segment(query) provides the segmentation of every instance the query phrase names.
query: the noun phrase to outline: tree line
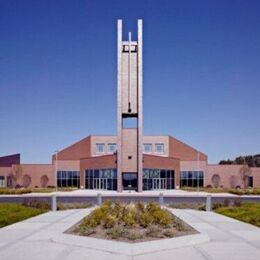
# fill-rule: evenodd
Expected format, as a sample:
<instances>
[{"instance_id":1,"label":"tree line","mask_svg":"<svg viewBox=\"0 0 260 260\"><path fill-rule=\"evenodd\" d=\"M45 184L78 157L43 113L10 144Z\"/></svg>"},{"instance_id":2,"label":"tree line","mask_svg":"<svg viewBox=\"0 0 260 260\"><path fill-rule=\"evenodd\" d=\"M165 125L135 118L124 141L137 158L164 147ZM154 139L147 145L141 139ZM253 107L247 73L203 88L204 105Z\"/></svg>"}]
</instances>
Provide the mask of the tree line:
<instances>
[{"instance_id":1,"label":"tree line","mask_svg":"<svg viewBox=\"0 0 260 260\"><path fill-rule=\"evenodd\" d=\"M224 165L224 164L229 165L235 164L236 165L242 165L240 164L248 165L250 167L260 167L260 154L255 154L257 155L253 155L241 156L237 157L233 160L227 159L229 160L221 160L219 163L219 164Z\"/></svg>"}]
</instances>

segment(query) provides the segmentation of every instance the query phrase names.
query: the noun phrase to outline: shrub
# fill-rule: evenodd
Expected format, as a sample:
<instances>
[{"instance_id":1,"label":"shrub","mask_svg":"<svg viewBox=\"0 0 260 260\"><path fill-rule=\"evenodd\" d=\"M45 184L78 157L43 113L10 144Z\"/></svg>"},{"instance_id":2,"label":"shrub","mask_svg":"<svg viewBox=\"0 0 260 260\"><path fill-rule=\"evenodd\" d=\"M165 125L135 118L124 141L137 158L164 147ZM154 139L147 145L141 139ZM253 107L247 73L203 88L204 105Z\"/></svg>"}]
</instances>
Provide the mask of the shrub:
<instances>
[{"instance_id":1,"label":"shrub","mask_svg":"<svg viewBox=\"0 0 260 260\"><path fill-rule=\"evenodd\" d=\"M173 203L169 205L171 208L184 209L190 209L201 210L205 210L205 204L197 203Z\"/></svg>"},{"instance_id":2,"label":"shrub","mask_svg":"<svg viewBox=\"0 0 260 260\"><path fill-rule=\"evenodd\" d=\"M113 214L116 218L121 219L122 217L122 206L118 203L114 203L111 207L111 214Z\"/></svg>"},{"instance_id":3,"label":"shrub","mask_svg":"<svg viewBox=\"0 0 260 260\"><path fill-rule=\"evenodd\" d=\"M241 205L241 199L240 198L236 198L234 201L234 203L233 203L235 207L240 207Z\"/></svg>"},{"instance_id":4,"label":"shrub","mask_svg":"<svg viewBox=\"0 0 260 260\"><path fill-rule=\"evenodd\" d=\"M128 212L123 218L123 219L125 226L130 227L134 227L136 223L135 218L132 212Z\"/></svg>"},{"instance_id":5,"label":"shrub","mask_svg":"<svg viewBox=\"0 0 260 260\"><path fill-rule=\"evenodd\" d=\"M76 209L87 208L93 206L89 203L58 203L57 206L57 210L61 210Z\"/></svg>"},{"instance_id":6,"label":"shrub","mask_svg":"<svg viewBox=\"0 0 260 260\"><path fill-rule=\"evenodd\" d=\"M239 189L232 189L228 191L230 192L229 193L235 194L238 195L244 195L244 191Z\"/></svg>"},{"instance_id":7,"label":"shrub","mask_svg":"<svg viewBox=\"0 0 260 260\"><path fill-rule=\"evenodd\" d=\"M224 207L228 207L230 204L230 200L228 199L224 199L223 204Z\"/></svg>"},{"instance_id":8,"label":"shrub","mask_svg":"<svg viewBox=\"0 0 260 260\"><path fill-rule=\"evenodd\" d=\"M90 227L92 228L96 227L101 224L101 221L104 216L105 216L104 212L103 212L100 210L97 209L95 210L88 216L84 219L83 224L84 225L88 226L86 227Z\"/></svg>"},{"instance_id":9,"label":"shrub","mask_svg":"<svg viewBox=\"0 0 260 260\"><path fill-rule=\"evenodd\" d=\"M109 215L107 215L107 217L106 215L102 221L102 226L105 228L111 228L115 226L116 222L116 220L117 220L115 216Z\"/></svg>"},{"instance_id":10,"label":"shrub","mask_svg":"<svg viewBox=\"0 0 260 260\"><path fill-rule=\"evenodd\" d=\"M88 236L96 233L94 229L93 228L85 227L80 227L78 230L78 232L82 235Z\"/></svg>"},{"instance_id":11,"label":"shrub","mask_svg":"<svg viewBox=\"0 0 260 260\"><path fill-rule=\"evenodd\" d=\"M170 238L174 237L174 235L175 235L173 231L169 230L167 230L163 232L163 235Z\"/></svg>"},{"instance_id":12,"label":"shrub","mask_svg":"<svg viewBox=\"0 0 260 260\"><path fill-rule=\"evenodd\" d=\"M159 205L154 202L149 202L151 203L148 203L146 207L147 211L151 213L152 215L155 211L159 210L160 210L160 209Z\"/></svg>"},{"instance_id":13,"label":"shrub","mask_svg":"<svg viewBox=\"0 0 260 260\"><path fill-rule=\"evenodd\" d=\"M198 206L198 210L205 211L206 209L206 208L205 204L199 204Z\"/></svg>"},{"instance_id":14,"label":"shrub","mask_svg":"<svg viewBox=\"0 0 260 260\"><path fill-rule=\"evenodd\" d=\"M158 224L164 227L169 227L172 222L172 218L170 214L170 213L166 212L168 211L163 210L159 209L161 210L155 210L153 213L154 223L157 224Z\"/></svg>"},{"instance_id":15,"label":"shrub","mask_svg":"<svg viewBox=\"0 0 260 260\"><path fill-rule=\"evenodd\" d=\"M220 203L213 203L212 209L215 210L222 207L222 204Z\"/></svg>"},{"instance_id":16,"label":"shrub","mask_svg":"<svg viewBox=\"0 0 260 260\"><path fill-rule=\"evenodd\" d=\"M33 192L30 190L32 189L14 189L4 188L0 188L0 194L11 194L9 195L13 194L17 195L18 194L24 194Z\"/></svg>"},{"instance_id":17,"label":"shrub","mask_svg":"<svg viewBox=\"0 0 260 260\"><path fill-rule=\"evenodd\" d=\"M116 226L112 228L107 230L106 233L107 236L113 239L117 239L126 235L126 231L120 226Z\"/></svg>"},{"instance_id":18,"label":"shrub","mask_svg":"<svg viewBox=\"0 0 260 260\"><path fill-rule=\"evenodd\" d=\"M132 240L142 239L143 237L143 235L137 232L132 231L128 233L126 237L127 239Z\"/></svg>"},{"instance_id":19,"label":"shrub","mask_svg":"<svg viewBox=\"0 0 260 260\"><path fill-rule=\"evenodd\" d=\"M136 204L136 209L139 211L137 212L144 213L145 209L145 207L143 203L139 202Z\"/></svg>"},{"instance_id":20,"label":"shrub","mask_svg":"<svg viewBox=\"0 0 260 260\"><path fill-rule=\"evenodd\" d=\"M142 214L141 215L139 221L140 225L145 228L150 225L153 221L153 218L151 214L150 215L147 211Z\"/></svg>"},{"instance_id":21,"label":"shrub","mask_svg":"<svg viewBox=\"0 0 260 260\"><path fill-rule=\"evenodd\" d=\"M152 225L148 227L146 231L146 235L150 237L157 238L161 237L161 228L155 225Z\"/></svg>"},{"instance_id":22,"label":"shrub","mask_svg":"<svg viewBox=\"0 0 260 260\"><path fill-rule=\"evenodd\" d=\"M179 218L175 217L174 225L178 231L186 231L186 228L184 224Z\"/></svg>"},{"instance_id":23,"label":"shrub","mask_svg":"<svg viewBox=\"0 0 260 260\"><path fill-rule=\"evenodd\" d=\"M22 205L33 208L48 210L51 208L49 203L47 201L35 200L24 200L22 204Z\"/></svg>"}]
</instances>

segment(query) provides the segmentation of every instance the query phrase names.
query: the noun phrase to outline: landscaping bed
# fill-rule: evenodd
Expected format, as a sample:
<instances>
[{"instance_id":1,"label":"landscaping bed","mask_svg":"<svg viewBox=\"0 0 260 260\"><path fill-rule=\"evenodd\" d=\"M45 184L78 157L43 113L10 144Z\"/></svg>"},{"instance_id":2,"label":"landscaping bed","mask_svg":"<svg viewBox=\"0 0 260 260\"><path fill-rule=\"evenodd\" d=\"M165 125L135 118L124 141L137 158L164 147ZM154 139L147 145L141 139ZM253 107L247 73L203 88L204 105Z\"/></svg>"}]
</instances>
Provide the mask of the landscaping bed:
<instances>
[{"instance_id":1,"label":"landscaping bed","mask_svg":"<svg viewBox=\"0 0 260 260\"><path fill-rule=\"evenodd\" d=\"M112 239L120 241L135 242L147 241L156 239L169 238L198 233L198 232L165 209L163 209L157 204L153 202L147 204L139 203L132 203L128 204L122 203L113 203L109 201L104 203L87 216L79 223L67 231L67 233L104 239Z\"/></svg>"},{"instance_id":2,"label":"landscaping bed","mask_svg":"<svg viewBox=\"0 0 260 260\"><path fill-rule=\"evenodd\" d=\"M229 193L237 195L260 195L260 188L253 188L243 189L239 188L235 189L225 188L214 188L200 187L199 189L195 187L182 187L181 190L192 192L201 191L199 192L216 193Z\"/></svg>"},{"instance_id":3,"label":"landscaping bed","mask_svg":"<svg viewBox=\"0 0 260 260\"><path fill-rule=\"evenodd\" d=\"M49 193L57 191L63 191L67 192L70 191L74 191L78 189L78 188L69 187L65 187L63 188L58 188L56 191L56 188L0 188L0 195L18 195L32 193Z\"/></svg>"}]
</instances>

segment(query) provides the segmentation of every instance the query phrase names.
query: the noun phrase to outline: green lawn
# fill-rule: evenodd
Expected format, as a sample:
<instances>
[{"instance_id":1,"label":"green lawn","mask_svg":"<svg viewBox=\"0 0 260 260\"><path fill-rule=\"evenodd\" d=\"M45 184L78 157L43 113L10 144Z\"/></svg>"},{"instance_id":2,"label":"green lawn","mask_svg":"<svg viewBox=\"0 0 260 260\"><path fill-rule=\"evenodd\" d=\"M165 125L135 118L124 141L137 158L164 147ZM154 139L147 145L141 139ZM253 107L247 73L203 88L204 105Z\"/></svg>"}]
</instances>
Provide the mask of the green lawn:
<instances>
[{"instance_id":1,"label":"green lawn","mask_svg":"<svg viewBox=\"0 0 260 260\"><path fill-rule=\"evenodd\" d=\"M0 228L26 219L31 217L36 216L45 212L47 211L43 209L41 209L26 207L22 205L14 203L0 203Z\"/></svg>"},{"instance_id":2,"label":"green lawn","mask_svg":"<svg viewBox=\"0 0 260 260\"><path fill-rule=\"evenodd\" d=\"M252 224L256 226L260 227L260 203L253 203L249 202L247 203L242 203L241 206L235 206L225 207L221 207L216 209L215 212L222 214L226 216L231 217L244 222Z\"/></svg>"}]
</instances>

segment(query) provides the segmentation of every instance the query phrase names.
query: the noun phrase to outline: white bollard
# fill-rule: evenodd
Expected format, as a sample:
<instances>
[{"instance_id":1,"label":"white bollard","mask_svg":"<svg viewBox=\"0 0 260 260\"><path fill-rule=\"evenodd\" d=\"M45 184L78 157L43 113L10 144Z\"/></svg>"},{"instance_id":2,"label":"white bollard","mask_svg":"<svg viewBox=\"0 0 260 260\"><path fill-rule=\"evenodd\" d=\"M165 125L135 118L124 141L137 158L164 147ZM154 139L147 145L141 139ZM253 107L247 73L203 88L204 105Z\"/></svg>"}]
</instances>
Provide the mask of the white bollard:
<instances>
[{"instance_id":1,"label":"white bollard","mask_svg":"<svg viewBox=\"0 0 260 260\"><path fill-rule=\"evenodd\" d=\"M102 204L102 197L101 193L98 193L97 196L97 204L100 205Z\"/></svg>"},{"instance_id":2,"label":"white bollard","mask_svg":"<svg viewBox=\"0 0 260 260\"><path fill-rule=\"evenodd\" d=\"M51 197L51 210L53 211L57 211L57 201L56 194L53 194Z\"/></svg>"},{"instance_id":3,"label":"white bollard","mask_svg":"<svg viewBox=\"0 0 260 260\"><path fill-rule=\"evenodd\" d=\"M211 195L207 195L206 200L206 211L211 211L212 209L212 196Z\"/></svg>"},{"instance_id":4,"label":"white bollard","mask_svg":"<svg viewBox=\"0 0 260 260\"><path fill-rule=\"evenodd\" d=\"M159 205L162 206L163 206L164 202L163 194L162 191L159 195Z\"/></svg>"}]
</instances>

